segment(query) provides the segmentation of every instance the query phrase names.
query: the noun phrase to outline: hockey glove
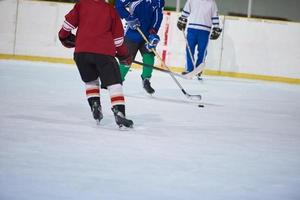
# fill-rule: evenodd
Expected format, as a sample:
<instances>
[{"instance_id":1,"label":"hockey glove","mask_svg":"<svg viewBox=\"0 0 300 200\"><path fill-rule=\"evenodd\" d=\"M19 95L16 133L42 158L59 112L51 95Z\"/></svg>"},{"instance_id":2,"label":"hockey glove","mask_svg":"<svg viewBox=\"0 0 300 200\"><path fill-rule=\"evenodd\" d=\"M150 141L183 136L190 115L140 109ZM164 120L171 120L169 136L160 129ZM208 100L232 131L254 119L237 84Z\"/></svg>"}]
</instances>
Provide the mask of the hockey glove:
<instances>
[{"instance_id":1,"label":"hockey glove","mask_svg":"<svg viewBox=\"0 0 300 200\"><path fill-rule=\"evenodd\" d=\"M178 29L181 30L181 31L186 29L187 22L187 18L186 18L182 16L181 15L178 19L177 24Z\"/></svg>"},{"instance_id":2,"label":"hockey glove","mask_svg":"<svg viewBox=\"0 0 300 200\"><path fill-rule=\"evenodd\" d=\"M118 56L117 54L117 58L118 58L120 64L123 65L125 65L130 66L132 63L132 56L129 54L122 56Z\"/></svg>"},{"instance_id":3,"label":"hockey glove","mask_svg":"<svg viewBox=\"0 0 300 200\"><path fill-rule=\"evenodd\" d=\"M75 46L75 42L76 36L74 34L70 33L66 38L63 38L59 37L60 42L61 40L62 45L66 47L67 48L74 48Z\"/></svg>"},{"instance_id":4,"label":"hockey glove","mask_svg":"<svg viewBox=\"0 0 300 200\"><path fill-rule=\"evenodd\" d=\"M117 51L116 56L118 59L120 64L123 65L128 65L128 66L132 64L132 57L129 52L127 46L123 43L121 46L117 47Z\"/></svg>"},{"instance_id":5,"label":"hockey glove","mask_svg":"<svg viewBox=\"0 0 300 200\"><path fill-rule=\"evenodd\" d=\"M160 37L156 34L151 34L148 36L149 44L148 42L145 46L148 51L151 51L151 49L155 49L158 44L160 40Z\"/></svg>"},{"instance_id":6,"label":"hockey glove","mask_svg":"<svg viewBox=\"0 0 300 200\"><path fill-rule=\"evenodd\" d=\"M135 17L130 15L130 16L126 18L127 24L128 25L130 29L135 30L138 28L136 27L140 27L140 20L139 22L138 18Z\"/></svg>"},{"instance_id":7,"label":"hockey glove","mask_svg":"<svg viewBox=\"0 0 300 200\"><path fill-rule=\"evenodd\" d=\"M222 31L222 29L217 27L214 27L212 30L212 32L210 36L211 41L212 40L214 40L218 39Z\"/></svg>"}]
</instances>

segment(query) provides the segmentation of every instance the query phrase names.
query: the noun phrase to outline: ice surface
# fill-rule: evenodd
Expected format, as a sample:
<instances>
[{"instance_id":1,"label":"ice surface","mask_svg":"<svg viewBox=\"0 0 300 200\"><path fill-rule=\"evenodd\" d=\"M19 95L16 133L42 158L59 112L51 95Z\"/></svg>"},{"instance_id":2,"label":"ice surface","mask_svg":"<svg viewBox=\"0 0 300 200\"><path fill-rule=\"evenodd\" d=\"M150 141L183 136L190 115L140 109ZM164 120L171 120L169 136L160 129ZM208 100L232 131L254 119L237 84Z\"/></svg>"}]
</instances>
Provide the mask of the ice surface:
<instances>
[{"instance_id":1,"label":"ice surface","mask_svg":"<svg viewBox=\"0 0 300 200\"><path fill-rule=\"evenodd\" d=\"M300 86L285 84L205 76L203 81L178 79L186 91L191 94L202 94L204 108L199 108L196 103L188 100L168 75L155 71L151 82L156 91L152 98L143 91L139 70L133 69L128 75L124 85L124 92L126 96L127 116L135 122L135 129L128 131L120 131L115 124L111 110L107 91L102 89L102 104L104 111L103 125L97 126L93 119L85 98L84 87L75 66L69 65L0 60L0 200L7 200L200 200L300 200Z\"/></svg>"}]
</instances>

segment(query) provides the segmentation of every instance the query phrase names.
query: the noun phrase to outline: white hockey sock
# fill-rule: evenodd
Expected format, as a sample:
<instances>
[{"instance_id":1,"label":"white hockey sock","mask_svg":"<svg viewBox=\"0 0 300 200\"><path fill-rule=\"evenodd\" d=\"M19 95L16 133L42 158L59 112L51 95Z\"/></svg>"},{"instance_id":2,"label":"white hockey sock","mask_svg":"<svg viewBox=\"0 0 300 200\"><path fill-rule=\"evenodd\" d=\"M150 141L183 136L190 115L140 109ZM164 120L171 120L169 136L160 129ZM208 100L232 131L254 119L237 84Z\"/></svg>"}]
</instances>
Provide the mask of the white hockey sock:
<instances>
[{"instance_id":1,"label":"white hockey sock","mask_svg":"<svg viewBox=\"0 0 300 200\"><path fill-rule=\"evenodd\" d=\"M95 80L90 82L86 82L85 84L86 90L86 95L87 99L91 98L92 97L100 97L100 93L99 80L97 79Z\"/></svg>"},{"instance_id":2,"label":"white hockey sock","mask_svg":"<svg viewBox=\"0 0 300 200\"><path fill-rule=\"evenodd\" d=\"M107 87L108 90L110 95L111 101L112 106L119 105L125 105L125 99L123 94L122 85L120 84L113 84L115 85L111 85Z\"/></svg>"}]
</instances>

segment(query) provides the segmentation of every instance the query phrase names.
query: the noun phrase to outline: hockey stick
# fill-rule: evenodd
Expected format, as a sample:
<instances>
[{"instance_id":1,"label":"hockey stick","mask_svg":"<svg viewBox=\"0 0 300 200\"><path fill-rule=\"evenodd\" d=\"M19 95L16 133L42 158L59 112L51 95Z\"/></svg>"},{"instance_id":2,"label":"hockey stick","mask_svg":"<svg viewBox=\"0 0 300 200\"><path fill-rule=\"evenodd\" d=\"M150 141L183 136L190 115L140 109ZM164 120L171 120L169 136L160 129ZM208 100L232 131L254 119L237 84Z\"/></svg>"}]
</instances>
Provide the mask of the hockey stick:
<instances>
[{"instance_id":1,"label":"hockey stick","mask_svg":"<svg viewBox=\"0 0 300 200\"><path fill-rule=\"evenodd\" d=\"M201 95L192 95L187 93L175 77L172 73L170 73L169 74L174 81L181 90L184 95L188 98L196 100L197 98L197 100L201 100ZM171 71L167 65L166 67L166 65L160 56L154 48L151 49L151 50L160 61L164 68L165 68L170 72L171 72ZM148 42L149 44L149 41L140 29L138 26L137 29L136 29L143 38L147 44Z\"/></svg>"},{"instance_id":2,"label":"hockey stick","mask_svg":"<svg viewBox=\"0 0 300 200\"><path fill-rule=\"evenodd\" d=\"M193 67L194 70L196 68L195 64L196 65L192 52L188 42L187 38L185 34L185 30L183 29L182 30L183 35L185 39L185 40L188 50L190 57L192 61Z\"/></svg>"},{"instance_id":3,"label":"hockey stick","mask_svg":"<svg viewBox=\"0 0 300 200\"><path fill-rule=\"evenodd\" d=\"M189 44L184 30L182 30L183 35L185 39L186 44L188 49L189 55L192 61L193 67L193 71L190 72L185 75L186 77L191 79L193 77L202 72L203 72L204 68L204 66L203 62L198 66L196 68L196 63L194 58Z\"/></svg>"},{"instance_id":4,"label":"hockey stick","mask_svg":"<svg viewBox=\"0 0 300 200\"><path fill-rule=\"evenodd\" d=\"M175 76L185 79L189 79L189 80L191 79L199 73L198 69L194 70L191 72L183 75L181 74L175 73L175 72L160 68L161 67L158 67L137 61L134 60L133 63L134 63L144 66L152 68L159 71L167 73L171 73Z\"/></svg>"},{"instance_id":5,"label":"hockey stick","mask_svg":"<svg viewBox=\"0 0 300 200\"><path fill-rule=\"evenodd\" d=\"M157 67L153 65L150 65L146 63L144 63L137 61L133 60L135 61L132 62L143 66L149 67L162 72L168 73L172 73L173 75L181 78L190 80L199 73L202 72L197 70L199 69L194 70L191 72L183 75L181 74L175 73L175 72L160 68L161 67Z\"/></svg>"},{"instance_id":6,"label":"hockey stick","mask_svg":"<svg viewBox=\"0 0 300 200\"><path fill-rule=\"evenodd\" d=\"M175 76L185 79L187 79L185 75L180 74L164 69L162 69L162 68L151 65L137 61L134 60L133 63L143 66L144 66L155 69L156 70L166 73L171 73Z\"/></svg>"}]
</instances>

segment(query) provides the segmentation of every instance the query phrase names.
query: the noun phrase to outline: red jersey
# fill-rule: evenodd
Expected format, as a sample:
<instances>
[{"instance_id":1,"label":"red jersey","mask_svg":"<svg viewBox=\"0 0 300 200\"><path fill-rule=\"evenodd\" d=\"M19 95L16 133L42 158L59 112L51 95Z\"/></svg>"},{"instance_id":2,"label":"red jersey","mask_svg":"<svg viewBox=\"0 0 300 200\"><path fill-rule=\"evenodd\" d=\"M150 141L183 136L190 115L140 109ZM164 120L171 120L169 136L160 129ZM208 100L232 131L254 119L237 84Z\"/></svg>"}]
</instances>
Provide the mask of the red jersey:
<instances>
[{"instance_id":1,"label":"red jersey","mask_svg":"<svg viewBox=\"0 0 300 200\"><path fill-rule=\"evenodd\" d=\"M75 48L75 52L80 52L95 53L113 56L115 56L119 46L120 48L123 46L124 36L124 32L122 23L119 16L116 11L114 7L107 3L103 0L81 0L76 3L72 10L65 16L65 20L63 26L59 32L59 37L64 38L70 34L70 31L77 28L76 37Z\"/></svg>"}]
</instances>

